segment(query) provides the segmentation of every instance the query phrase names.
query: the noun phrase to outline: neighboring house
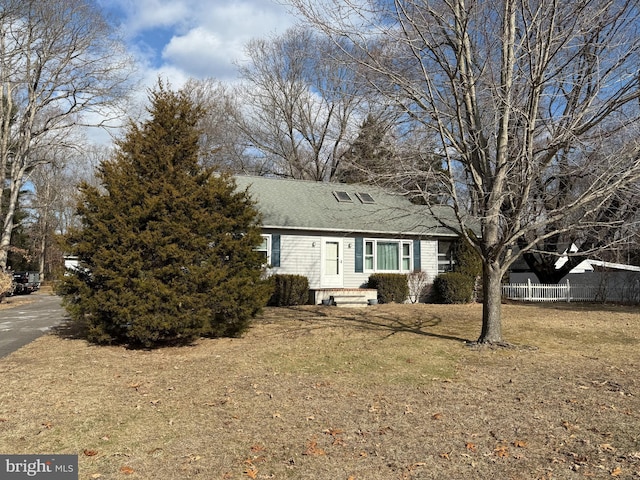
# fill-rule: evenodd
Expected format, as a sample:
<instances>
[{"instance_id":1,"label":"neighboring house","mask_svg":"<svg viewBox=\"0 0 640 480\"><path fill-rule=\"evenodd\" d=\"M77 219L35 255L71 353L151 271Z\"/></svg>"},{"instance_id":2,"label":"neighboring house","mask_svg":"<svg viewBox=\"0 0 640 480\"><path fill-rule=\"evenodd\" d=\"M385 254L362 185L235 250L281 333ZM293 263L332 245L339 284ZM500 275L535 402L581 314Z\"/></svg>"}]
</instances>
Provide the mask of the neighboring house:
<instances>
[{"instance_id":1,"label":"neighboring house","mask_svg":"<svg viewBox=\"0 0 640 480\"><path fill-rule=\"evenodd\" d=\"M437 220L426 206L413 204L403 196L390 194L377 187L366 185L315 182L262 177L236 176L235 180L239 189L248 189L262 215L263 231L263 242L260 248L272 274L295 274L307 277L314 302L318 303L346 289L357 289L365 287L371 273L410 273L416 271L426 272L431 282L440 272L449 270L451 265L451 243L457 236L443 224L455 225L451 209L440 206Z\"/></svg>"},{"instance_id":2,"label":"neighboring house","mask_svg":"<svg viewBox=\"0 0 640 480\"><path fill-rule=\"evenodd\" d=\"M631 265L588 259L580 263L561 279L558 285L570 285L574 287L590 287L589 295L593 295L592 300L635 304L640 303L640 266ZM524 260L519 260L512 269L509 279L511 284L522 284L529 283L534 285L540 283L535 274L529 270ZM571 245L555 263L556 268L559 268L568 261L567 251L575 254L578 250L575 245Z\"/></svg>"},{"instance_id":3,"label":"neighboring house","mask_svg":"<svg viewBox=\"0 0 640 480\"><path fill-rule=\"evenodd\" d=\"M590 283L585 280L590 277L587 275L581 277L582 274L586 274L602 272L640 272L640 267L631 265L601 261L600 260L586 259L581 262L572 269L559 283L561 283L568 278L573 280L582 278L584 283ZM520 258L512 266L509 281L512 283L523 283L529 281L533 283L539 283L537 277L529 268L524 259ZM569 259L568 255L573 254L578 252L578 247L574 244L572 244L564 250L562 255L558 257L555 263L555 268L559 270Z\"/></svg>"}]
</instances>

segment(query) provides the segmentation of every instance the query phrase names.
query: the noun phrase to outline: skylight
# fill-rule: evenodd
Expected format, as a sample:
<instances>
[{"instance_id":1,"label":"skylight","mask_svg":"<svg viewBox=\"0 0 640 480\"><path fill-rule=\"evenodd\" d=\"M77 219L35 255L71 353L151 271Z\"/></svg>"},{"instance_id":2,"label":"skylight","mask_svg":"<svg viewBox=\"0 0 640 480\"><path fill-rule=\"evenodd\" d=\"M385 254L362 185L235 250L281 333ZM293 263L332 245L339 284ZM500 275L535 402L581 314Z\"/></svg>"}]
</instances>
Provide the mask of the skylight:
<instances>
[{"instance_id":1,"label":"skylight","mask_svg":"<svg viewBox=\"0 0 640 480\"><path fill-rule=\"evenodd\" d=\"M333 191L333 193L336 198L339 202L350 202L352 203L353 201L349 194L345 191Z\"/></svg>"},{"instance_id":2,"label":"skylight","mask_svg":"<svg viewBox=\"0 0 640 480\"><path fill-rule=\"evenodd\" d=\"M364 192L358 192L356 194L359 200L364 204L371 204L375 203L375 199L368 193Z\"/></svg>"}]
</instances>

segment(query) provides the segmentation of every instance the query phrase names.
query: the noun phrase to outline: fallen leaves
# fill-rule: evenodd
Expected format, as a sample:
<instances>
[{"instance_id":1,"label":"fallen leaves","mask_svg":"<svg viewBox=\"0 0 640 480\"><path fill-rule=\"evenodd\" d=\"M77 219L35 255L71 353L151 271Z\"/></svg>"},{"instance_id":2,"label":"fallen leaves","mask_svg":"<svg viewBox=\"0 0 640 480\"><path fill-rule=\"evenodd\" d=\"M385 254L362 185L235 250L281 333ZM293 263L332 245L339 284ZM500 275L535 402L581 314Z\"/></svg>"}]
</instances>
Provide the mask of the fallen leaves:
<instances>
[{"instance_id":1,"label":"fallen leaves","mask_svg":"<svg viewBox=\"0 0 640 480\"><path fill-rule=\"evenodd\" d=\"M84 449L83 452L84 455L87 456L91 457L92 456L96 456L98 453L98 451L90 449Z\"/></svg>"},{"instance_id":2,"label":"fallen leaves","mask_svg":"<svg viewBox=\"0 0 640 480\"><path fill-rule=\"evenodd\" d=\"M136 471L131 467L129 466L124 466L120 468L120 472L125 474L128 475L132 474Z\"/></svg>"},{"instance_id":3,"label":"fallen leaves","mask_svg":"<svg viewBox=\"0 0 640 480\"><path fill-rule=\"evenodd\" d=\"M267 457L262 454L266 451L266 447L261 444L255 444L250 447L251 454L259 454L246 459L244 463L247 467L243 472L246 476L252 479L256 479L259 471L255 464L263 463L267 461Z\"/></svg>"},{"instance_id":4,"label":"fallen leaves","mask_svg":"<svg viewBox=\"0 0 640 480\"><path fill-rule=\"evenodd\" d=\"M345 446L346 444L344 438L341 436L346 432L342 429L336 428L331 428L326 430L322 432L328 435L329 435L333 438L332 445L335 446L342 445L340 446Z\"/></svg>"},{"instance_id":5,"label":"fallen leaves","mask_svg":"<svg viewBox=\"0 0 640 480\"><path fill-rule=\"evenodd\" d=\"M258 470L255 468L250 468L246 470L244 472L248 477L252 479L256 479L258 474Z\"/></svg>"},{"instance_id":6,"label":"fallen leaves","mask_svg":"<svg viewBox=\"0 0 640 480\"><path fill-rule=\"evenodd\" d=\"M494 454L499 457L504 458L508 457L509 455L509 450L508 446L504 445L498 445L494 450Z\"/></svg>"},{"instance_id":7,"label":"fallen leaves","mask_svg":"<svg viewBox=\"0 0 640 480\"><path fill-rule=\"evenodd\" d=\"M319 447L317 441L315 439L309 440L306 445L306 449L304 450L303 455L310 456L319 456L326 455L326 453L323 449Z\"/></svg>"}]
</instances>

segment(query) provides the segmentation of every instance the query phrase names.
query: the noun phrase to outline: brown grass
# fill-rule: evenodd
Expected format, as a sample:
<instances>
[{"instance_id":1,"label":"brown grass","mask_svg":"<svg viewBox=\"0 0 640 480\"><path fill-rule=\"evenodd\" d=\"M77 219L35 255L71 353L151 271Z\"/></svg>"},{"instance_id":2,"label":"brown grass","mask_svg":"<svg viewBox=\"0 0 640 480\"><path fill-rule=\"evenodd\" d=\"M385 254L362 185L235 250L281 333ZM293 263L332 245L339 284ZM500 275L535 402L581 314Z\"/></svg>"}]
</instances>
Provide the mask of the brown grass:
<instances>
[{"instance_id":1,"label":"brown grass","mask_svg":"<svg viewBox=\"0 0 640 480\"><path fill-rule=\"evenodd\" d=\"M383 305L356 310L325 307L270 309L242 339L201 340L195 346L147 351L92 346L81 340L48 335L0 361L0 453L79 453L81 479L247 479L511 479L640 478L640 314L635 308L570 305L504 305L504 335L516 348L474 349L464 344L479 334L481 306Z\"/></svg>"}]
</instances>

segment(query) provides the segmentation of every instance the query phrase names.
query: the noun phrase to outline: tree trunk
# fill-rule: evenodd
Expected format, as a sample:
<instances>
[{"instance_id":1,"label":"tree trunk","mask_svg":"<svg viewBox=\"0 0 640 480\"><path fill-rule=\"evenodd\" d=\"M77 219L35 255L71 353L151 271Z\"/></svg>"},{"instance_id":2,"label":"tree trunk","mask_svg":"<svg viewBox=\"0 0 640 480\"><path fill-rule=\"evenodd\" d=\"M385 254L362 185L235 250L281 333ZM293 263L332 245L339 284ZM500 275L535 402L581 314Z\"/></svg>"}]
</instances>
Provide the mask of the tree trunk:
<instances>
[{"instance_id":1,"label":"tree trunk","mask_svg":"<svg viewBox=\"0 0 640 480\"><path fill-rule=\"evenodd\" d=\"M47 223L45 218L43 231L41 233L41 238L39 244L39 274L40 282L45 282L45 271L46 259L47 247L46 249L47 243Z\"/></svg>"},{"instance_id":2,"label":"tree trunk","mask_svg":"<svg viewBox=\"0 0 640 480\"><path fill-rule=\"evenodd\" d=\"M2 232L0 232L0 270L5 271L7 267L8 253L11 243L11 239L14 226L14 218L18 203L18 199L21 188L23 185L24 172L20 171L16 176L17 178L11 178L9 201L6 207Z\"/></svg>"},{"instance_id":3,"label":"tree trunk","mask_svg":"<svg viewBox=\"0 0 640 480\"><path fill-rule=\"evenodd\" d=\"M501 319L501 301L502 295L501 291L502 279L502 270L497 263L483 263L483 285L484 291L483 308L482 331L477 343L494 344L498 344L503 342L502 338Z\"/></svg>"}]
</instances>

